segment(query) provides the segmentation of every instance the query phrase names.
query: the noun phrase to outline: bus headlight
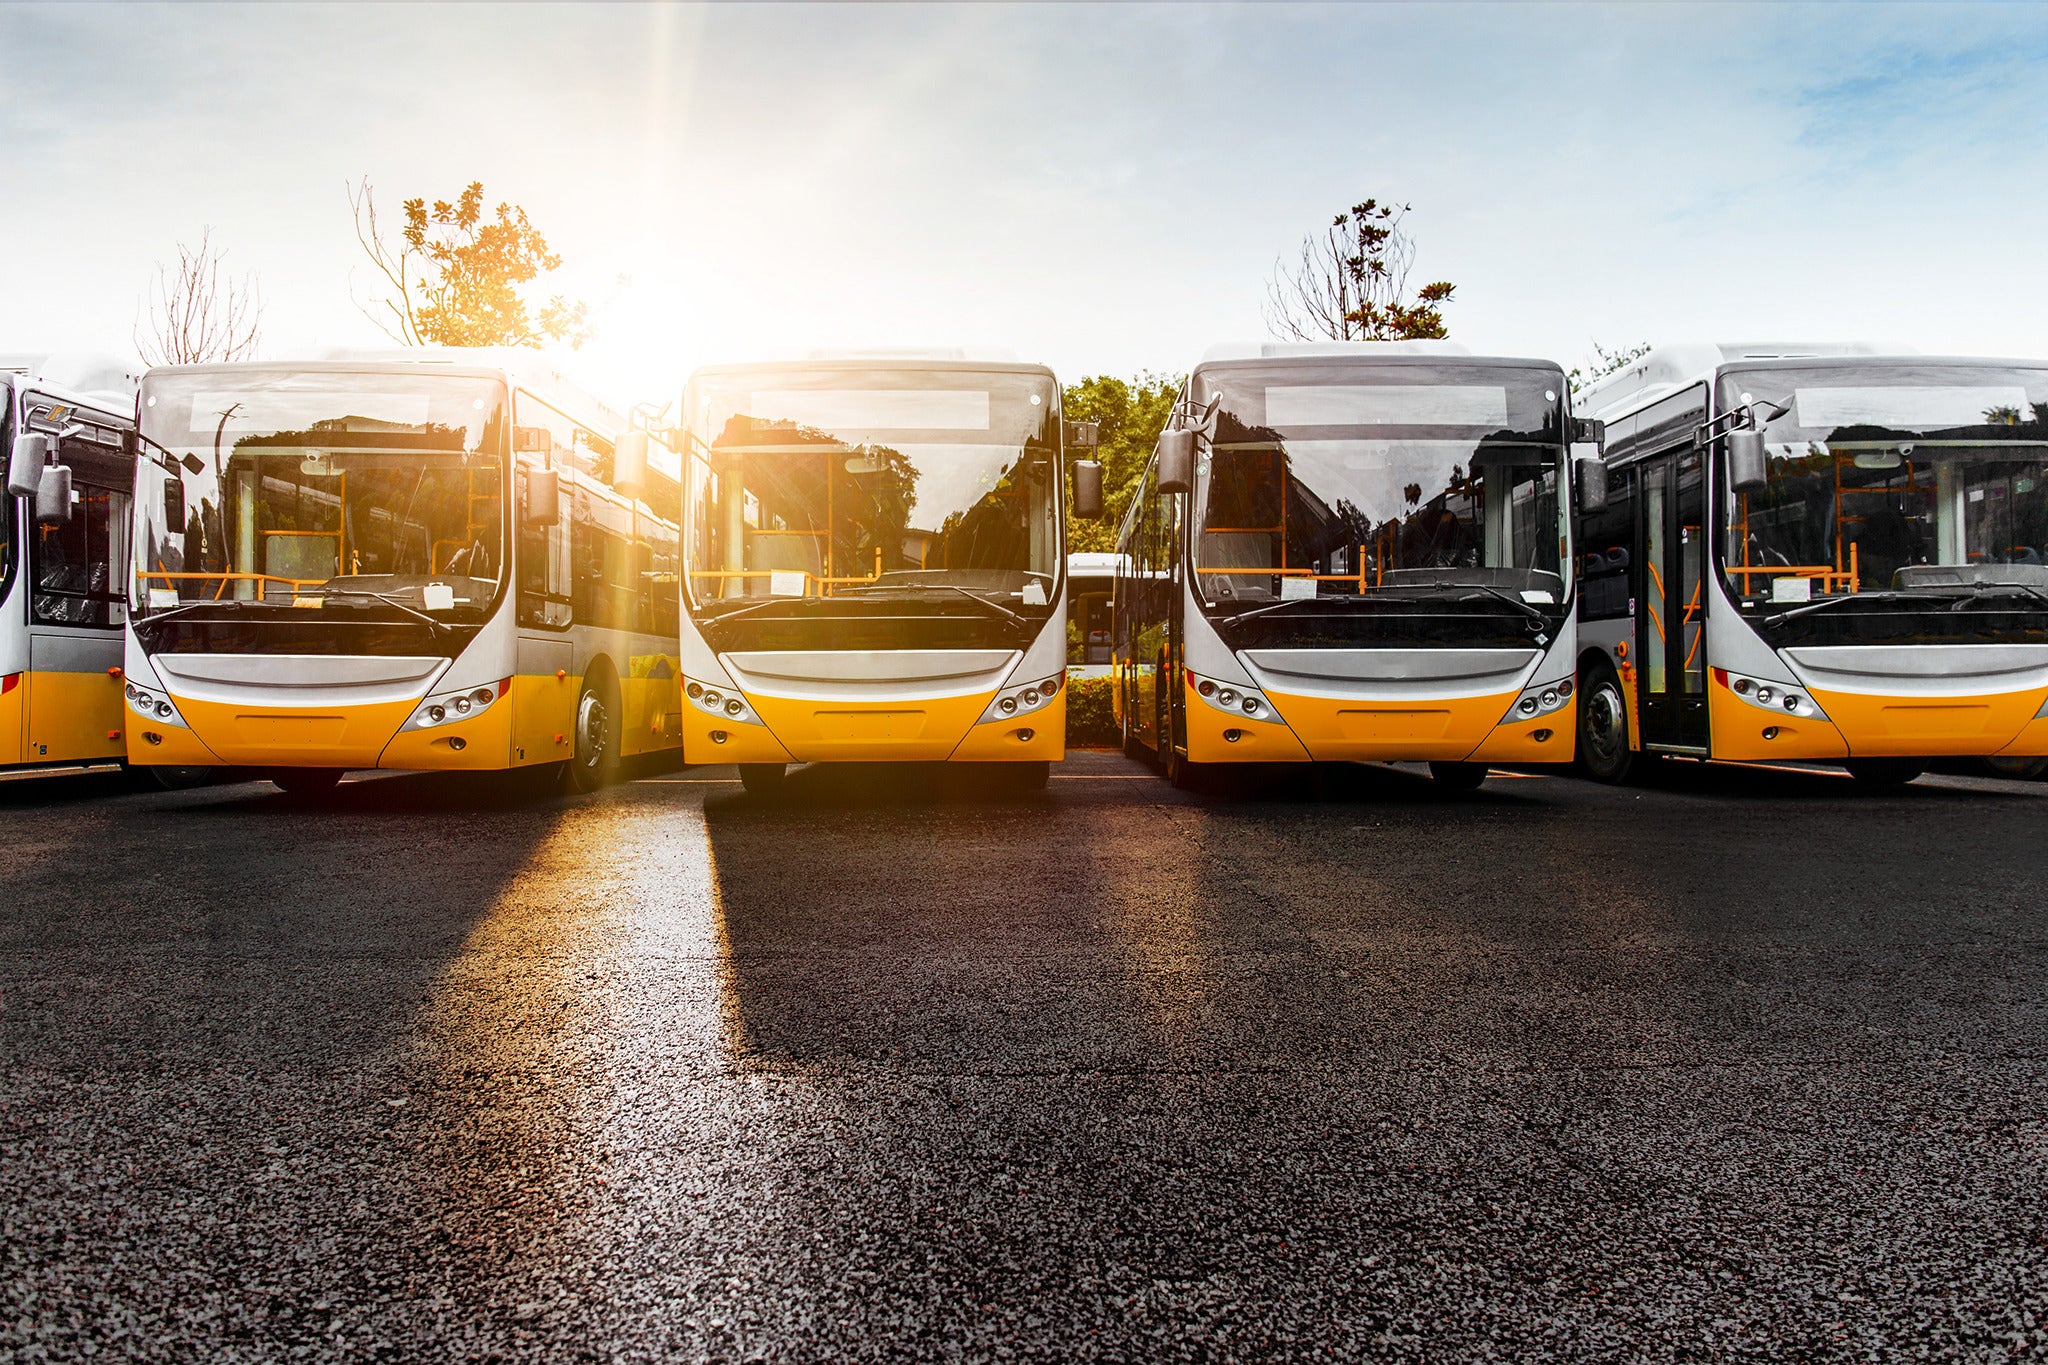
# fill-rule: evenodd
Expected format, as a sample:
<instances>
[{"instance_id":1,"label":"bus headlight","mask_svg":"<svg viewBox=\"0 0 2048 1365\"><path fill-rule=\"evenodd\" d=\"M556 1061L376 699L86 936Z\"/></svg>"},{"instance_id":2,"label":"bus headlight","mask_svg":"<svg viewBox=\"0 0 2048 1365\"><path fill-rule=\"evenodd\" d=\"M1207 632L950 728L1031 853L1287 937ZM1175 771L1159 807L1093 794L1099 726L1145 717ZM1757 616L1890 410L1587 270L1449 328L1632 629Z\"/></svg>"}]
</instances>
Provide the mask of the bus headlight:
<instances>
[{"instance_id":1,"label":"bus headlight","mask_svg":"<svg viewBox=\"0 0 2048 1365\"><path fill-rule=\"evenodd\" d=\"M1019 713L1033 710L1043 705L1058 693L1064 678L1063 674L1015 687L1005 687L989 705L976 723L982 724L1014 718Z\"/></svg>"},{"instance_id":2,"label":"bus headlight","mask_svg":"<svg viewBox=\"0 0 2048 1365\"><path fill-rule=\"evenodd\" d=\"M1510 707L1503 721L1520 722L1551 714L1559 710L1568 703L1575 690L1571 679L1538 684L1524 690Z\"/></svg>"},{"instance_id":3,"label":"bus headlight","mask_svg":"<svg viewBox=\"0 0 2048 1365\"><path fill-rule=\"evenodd\" d=\"M460 692L428 697L418 706L401 731L426 729L474 717L509 695L512 678L507 677L493 687L480 687Z\"/></svg>"},{"instance_id":4,"label":"bus headlight","mask_svg":"<svg viewBox=\"0 0 2048 1365\"><path fill-rule=\"evenodd\" d=\"M1750 705L1770 712L1826 721L1827 717L1808 693L1794 685L1769 682L1719 669L1714 669L1715 680L1737 698Z\"/></svg>"},{"instance_id":5,"label":"bus headlight","mask_svg":"<svg viewBox=\"0 0 2048 1365\"><path fill-rule=\"evenodd\" d=\"M758 725L762 723L749 704L740 696L724 693L695 681L687 681L684 687L685 698L700 712L724 722Z\"/></svg>"},{"instance_id":6,"label":"bus headlight","mask_svg":"<svg viewBox=\"0 0 2048 1365\"><path fill-rule=\"evenodd\" d=\"M124 695L130 709L153 724L189 728L168 696L152 691L149 687L126 683L124 687Z\"/></svg>"},{"instance_id":7,"label":"bus headlight","mask_svg":"<svg viewBox=\"0 0 2048 1365\"><path fill-rule=\"evenodd\" d=\"M1186 677L1192 693L1210 708L1224 713L1236 720L1247 718L1272 723L1283 723L1271 701L1252 689L1203 677L1188 669Z\"/></svg>"}]
</instances>

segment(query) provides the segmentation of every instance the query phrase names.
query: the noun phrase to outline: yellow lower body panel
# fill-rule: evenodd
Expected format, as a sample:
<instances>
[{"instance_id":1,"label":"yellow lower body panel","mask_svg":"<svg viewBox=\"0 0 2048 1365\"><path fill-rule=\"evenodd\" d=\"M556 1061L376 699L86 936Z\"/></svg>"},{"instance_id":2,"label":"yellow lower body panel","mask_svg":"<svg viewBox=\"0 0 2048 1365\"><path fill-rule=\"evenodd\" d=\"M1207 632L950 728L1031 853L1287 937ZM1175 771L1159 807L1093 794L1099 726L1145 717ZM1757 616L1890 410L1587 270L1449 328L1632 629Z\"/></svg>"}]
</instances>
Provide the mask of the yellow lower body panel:
<instances>
[{"instance_id":1,"label":"yellow lower body panel","mask_svg":"<svg viewBox=\"0 0 2048 1365\"><path fill-rule=\"evenodd\" d=\"M974 724L950 756L953 761L981 762L1028 761L1060 761L1065 757L1066 691L1063 686L1052 700L1028 713L984 724Z\"/></svg>"},{"instance_id":2,"label":"yellow lower body panel","mask_svg":"<svg viewBox=\"0 0 2048 1365\"><path fill-rule=\"evenodd\" d=\"M400 731L389 740L375 766L387 769L428 770L496 770L515 766L513 755L513 710L502 698L475 716L425 729Z\"/></svg>"},{"instance_id":3,"label":"yellow lower body panel","mask_svg":"<svg viewBox=\"0 0 2048 1365\"><path fill-rule=\"evenodd\" d=\"M1954 697L1891 696L1814 691L1812 695L1844 736L1850 757L1914 757L1991 755L2004 751L2029 728L2045 697L2041 691Z\"/></svg>"},{"instance_id":4,"label":"yellow lower body panel","mask_svg":"<svg viewBox=\"0 0 2048 1365\"><path fill-rule=\"evenodd\" d=\"M1311 758L1320 761L1461 761L1471 757L1501 721L1520 693L1513 691L1477 697L1422 700L1337 699L1266 693ZM1205 704L1191 698L1190 715L1196 706L1208 709Z\"/></svg>"},{"instance_id":5,"label":"yellow lower body panel","mask_svg":"<svg viewBox=\"0 0 2048 1365\"><path fill-rule=\"evenodd\" d=\"M621 754L631 756L674 748L682 743L681 703L681 680L677 660L667 655L635 656L628 661L631 675L621 680L621 702L626 713L621 732Z\"/></svg>"},{"instance_id":6,"label":"yellow lower body panel","mask_svg":"<svg viewBox=\"0 0 2048 1365\"><path fill-rule=\"evenodd\" d=\"M574 755L573 730L575 708L580 695L581 679L565 674L559 678L551 674L515 675L512 681L511 732L512 765L519 765L567 760Z\"/></svg>"},{"instance_id":7,"label":"yellow lower body panel","mask_svg":"<svg viewBox=\"0 0 2048 1365\"><path fill-rule=\"evenodd\" d=\"M22 698L27 722L20 743L21 760L30 763L117 761L125 756L124 732L131 714L124 701L123 681L118 674L102 673L29 672L8 696Z\"/></svg>"},{"instance_id":8,"label":"yellow lower body panel","mask_svg":"<svg viewBox=\"0 0 2048 1365\"><path fill-rule=\"evenodd\" d=\"M24 709L25 691L22 685L23 674L12 675L13 686L6 686L4 680L0 680L0 687L6 687L0 694L0 765L10 765L24 761Z\"/></svg>"},{"instance_id":9,"label":"yellow lower body panel","mask_svg":"<svg viewBox=\"0 0 2048 1365\"><path fill-rule=\"evenodd\" d=\"M223 762L234 765L333 768L371 768L377 766L386 747L418 704L417 700L329 707L287 708L258 702L218 703L190 700L171 696L196 737Z\"/></svg>"},{"instance_id":10,"label":"yellow lower body panel","mask_svg":"<svg viewBox=\"0 0 2048 1365\"><path fill-rule=\"evenodd\" d=\"M970 696L894 701L860 702L745 696L772 735L796 762L835 761L937 761L951 758L996 693L990 692ZM737 738L740 731L760 727L732 726L727 732ZM716 761L754 761L731 758Z\"/></svg>"},{"instance_id":11,"label":"yellow lower body panel","mask_svg":"<svg viewBox=\"0 0 2048 1365\"><path fill-rule=\"evenodd\" d=\"M1570 763L1575 756L1577 696L1556 710L1536 718L1499 723L1468 757L1469 761L1492 763Z\"/></svg>"},{"instance_id":12,"label":"yellow lower body panel","mask_svg":"<svg viewBox=\"0 0 2048 1365\"><path fill-rule=\"evenodd\" d=\"M1840 761L1850 756L1849 744L1835 724L1816 718L1774 713L1740 700L1716 677L1708 689L1710 758L1728 761Z\"/></svg>"},{"instance_id":13,"label":"yellow lower body panel","mask_svg":"<svg viewBox=\"0 0 2048 1365\"><path fill-rule=\"evenodd\" d=\"M1234 717L1211 707L1189 688L1184 697L1188 760L1197 763L1294 763L1310 761L1309 751L1285 724Z\"/></svg>"},{"instance_id":14,"label":"yellow lower body panel","mask_svg":"<svg viewBox=\"0 0 2048 1365\"><path fill-rule=\"evenodd\" d=\"M779 740L762 725L733 723L713 717L694 706L685 707L682 718L682 736L684 761L697 764L720 763L788 763L796 761Z\"/></svg>"},{"instance_id":15,"label":"yellow lower body panel","mask_svg":"<svg viewBox=\"0 0 2048 1365\"><path fill-rule=\"evenodd\" d=\"M2016 757L2032 757L2048 755L2048 718L2037 718L2029 721L2014 740L1998 752L1999 756Z\"/></svg>"}]
</instances>

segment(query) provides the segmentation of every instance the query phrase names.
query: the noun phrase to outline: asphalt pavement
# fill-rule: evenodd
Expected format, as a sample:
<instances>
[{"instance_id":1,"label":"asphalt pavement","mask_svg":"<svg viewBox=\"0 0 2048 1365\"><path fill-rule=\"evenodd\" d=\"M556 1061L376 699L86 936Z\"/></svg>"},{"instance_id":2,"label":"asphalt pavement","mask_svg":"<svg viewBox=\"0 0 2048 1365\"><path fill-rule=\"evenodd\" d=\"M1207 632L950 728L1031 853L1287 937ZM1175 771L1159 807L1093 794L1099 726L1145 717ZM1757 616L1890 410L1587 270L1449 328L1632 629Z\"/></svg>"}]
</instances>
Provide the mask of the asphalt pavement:
<instances>
[{"instance_id":1,"label":"asphalt pavement","mask_svg":"<svg viewBox=\"0 0 2048 1365\"><path fill-rule=\"evenodd\" d=\"M1405 769L1273 775L1226 792L1179 793L1119 755L1083 753L1039 795L983 788L957 774L808 768L765 804L714 767L651 774L587 799L537 795L486 779L366 774L313 801L259 783L140 794L110 776L0 785L0 1359L291 1360L2035 1359L2048 1353L2048 936L2042 848L2048 785L1938 776L1880 795L1833 774L1680 767L1643 789L1513 773L1458 796Z\"/></svg>"}]
</instances>

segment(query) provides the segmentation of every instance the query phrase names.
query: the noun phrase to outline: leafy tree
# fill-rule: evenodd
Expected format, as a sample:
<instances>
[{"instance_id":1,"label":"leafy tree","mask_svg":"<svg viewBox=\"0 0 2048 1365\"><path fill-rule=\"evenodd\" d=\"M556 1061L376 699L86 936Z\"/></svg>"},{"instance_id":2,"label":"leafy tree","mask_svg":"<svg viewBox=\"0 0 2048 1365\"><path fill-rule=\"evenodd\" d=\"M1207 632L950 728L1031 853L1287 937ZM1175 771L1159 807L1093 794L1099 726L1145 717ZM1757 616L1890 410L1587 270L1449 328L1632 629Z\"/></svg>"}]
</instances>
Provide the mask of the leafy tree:
<instances>
[{"instance_id":1,"label":"leafy tree","mask_svg":"<svg viewBox=\"0 0 2048 1365\"><path fill-rule=\"evenodd\" d=\"M1582 368L1576 367L1569 371L1567 377L1571 390L1575 393L1587 388L1608 376L1624 370L1649 353L1652 348L1649 343L1644 342L1610 351L1594 341L1595 360Z\"/></svg>"},{"instance_id":2,"label":"leafy tree","mask_svg":"<svg viewBox=\"0 0 2048 1365\"><path fill-rule=\"evenodd\" d=\"M1095 455L1104 465L1104 516L1100 521L1068 520L1069 551L1078 552L1108 552L1116 549L1116 534L1171 411L1178 390L1171 380L1146 372L1129 381L1107 376L1087 377L1063 390L1063 408L1066 419L1098 423L1100 444Z\"/></svg>"},{"instance_id":3,"label":"leafy tree","mask_svg":"<svg viewBox=\"0 0 2048 1365\"><path fill-rule=\"evenodd\" d=\"M502 202L486 217L481 182L471 182L454 203L411 198L402 203L404 219L397 247L387 242L379 225L371 184L366 178L350 194L358 241L385 283L383 296L357 306L393 339L407 345L524 346L565 343L574 349L588 338L587 305L555 294L534 313L521 289L562 264L522 207Z\"/></svg>"},{"instance_id":4,"label":"leafy tree","mask_svg":"<svg viewBox=\"0 0 2048 1365\"><path fill-rule=\"evenodd\" d=\"M212 244L208 226L195 247L178 242L176 270L159 263L154 289L146 296L147 332L139 318L131 334L137 350L147 365L189 364L246 359L254 355L260 336L260 322L263 309L260 288L254 275L230 276L222 271L227 251Z\"/></svg>"},{"instance_id":5,"label":"leafy tree","mask_svg":"<svg viewBox=\"0 0 2048 1365\"><path fill-rule=\"evenodd\" d=\"M1278 261L1268 286L1267 323L1275 334L1298 340L1386 340L1443 338L1449 336L1440 306L1452 300L1455 286L1444 280L1424 285L1411 299L1407 286L1416 248L1402 226L1410 205L1382 204L1371 197L1336 216L1323 234L1303 239L1298 262L1291 268Z\"/></svg>"}]
</instances>

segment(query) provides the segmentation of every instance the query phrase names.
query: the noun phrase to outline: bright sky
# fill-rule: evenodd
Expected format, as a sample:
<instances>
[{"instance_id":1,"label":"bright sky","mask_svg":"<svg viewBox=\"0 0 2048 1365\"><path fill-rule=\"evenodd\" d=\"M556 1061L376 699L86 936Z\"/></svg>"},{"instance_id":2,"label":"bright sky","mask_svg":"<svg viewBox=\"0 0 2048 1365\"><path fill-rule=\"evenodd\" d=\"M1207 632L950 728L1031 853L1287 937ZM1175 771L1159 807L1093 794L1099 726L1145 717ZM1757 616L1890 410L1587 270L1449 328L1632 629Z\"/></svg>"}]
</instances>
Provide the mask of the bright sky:
<instances>
[{"instance_id":1,"label":"bright sky","mask_svg":"<svg viewBox=\"0 0 2048 1365\"><path fill-rule=\"evenodd\" d=\"M155 264L207 227L263 285L266 357L381 340L350 300L374 282L354 240L345 186L368 175L390 219L407 195L454 199L468 180L524 206L567 262L560 285L593 302L599 335L569 366L613 400L671 397L692 366L837 346L992 344L1051 364L1063 376L1184 370L1211 342L1262 336L1264 288L1278 258L1362 196L1410 202L1417 282L1452 279L1451 334L1477 351L1585 361L1594 342L1857 337L1963 353L2048 353L2048 5L1596 6L858 6L178 6L0 5L0 137L11 176L0 206L0 350L89 349L124 353Z\"/></svg>"}]
</instances>

